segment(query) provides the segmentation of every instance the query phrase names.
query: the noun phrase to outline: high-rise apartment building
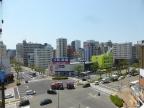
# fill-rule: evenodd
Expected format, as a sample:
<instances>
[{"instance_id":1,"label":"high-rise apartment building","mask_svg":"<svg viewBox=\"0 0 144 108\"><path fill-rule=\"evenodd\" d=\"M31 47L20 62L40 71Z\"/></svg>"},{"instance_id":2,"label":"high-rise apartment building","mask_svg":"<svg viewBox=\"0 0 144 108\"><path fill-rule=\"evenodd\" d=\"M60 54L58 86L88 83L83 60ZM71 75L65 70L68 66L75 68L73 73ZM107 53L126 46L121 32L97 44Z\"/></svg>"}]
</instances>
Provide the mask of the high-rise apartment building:
<instances>
[{"instance_id":1,"label":"high-rise apartment building","mask_svg":"<svg viewBox=\"0 0 144 108\"><path fill-rule=\"evenodd\" d=\"M38 48L34 49L34 65L37 66L43 66L48 67L49 64L50 66L51 62L51 61L53 57L53 49L51 45L45 43L42 47L43 48Z\"/></svg>"},{"instance_id":2,"label":"high-rise apartment building","mask_svg":"<svg viewBox=\"0 0 144 108\"><path fill-rule=\"evenodd\" d=\"M56 57L58 58L62 58L67 57L67 39L65 38L60 38L56 40Z\"/></svg>"},{"instance_id":3,"label":"high-rise apartment building","mask_svg":"<svg viewBox=\"0 0 144 108\"><path fill-rule=\"evenodd\" d=\"M39 48L43 47L42 46L42 44L36 43L31 43L33 42L27 43L26 40L24 40L22 44L17 44L16 47L16 55L19 62L19 58L21 61L21 56L23 60L24 61L22 61L24 65L24 66L28 66L28 55L29 53L33 53L34 51L34 49ZM20 52L21 51L23 52Z\"/></svg>"},{"instance_id":4,"label":"high-rise apartment building","mask_svg":"<svg viewBox=\"0 0 144 108\"><path fill-rule=\"evenodd\" d=\"M74 52L78 52L79 48L81 48L81 41L80 40L76 40L71 42L71 46L74 50Z\"/></svg>"},{"instance_id":5,"label":"high-rise apartment building","mask_svg":"<svg viewBox=\"0 0 144 108\"><path fill-rule=\"evenodd\" d=\"M112 53L115 60L124 60L125 59L129 61L130 62L132 62L132 42L128 42L130 43L119 43L121 44L115 43L113 44L113 48Z\"/></svg>"},{"instance_id":6,"label":"high-rise apartment building","mask_svg":"<svg viewBox=\"0 0 144 108\"><path fill-rule=\"evenodd\" d=\"M83 43L84 51L84 60L87 61L91 61L92 54L93 55L98 55L99 50L98 52L99 49L99 42L93 40L89 40Z\"/></svg>"}]
</instances>

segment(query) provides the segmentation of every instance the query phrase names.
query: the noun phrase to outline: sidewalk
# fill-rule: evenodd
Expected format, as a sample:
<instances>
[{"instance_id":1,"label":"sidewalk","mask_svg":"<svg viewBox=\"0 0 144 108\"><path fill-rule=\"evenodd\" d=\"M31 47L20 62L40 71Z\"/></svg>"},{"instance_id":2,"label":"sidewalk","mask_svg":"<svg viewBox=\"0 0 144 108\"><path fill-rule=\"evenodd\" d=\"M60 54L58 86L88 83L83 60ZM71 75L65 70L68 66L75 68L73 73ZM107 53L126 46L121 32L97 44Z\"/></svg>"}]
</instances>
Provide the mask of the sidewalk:
<instances>
[{"instance_id":1,"label":"sidewalk","mask_svg":"<svg viewBox=\"0 0 144 108\"><path fill-rule=\"evenodd\" d=\"M123 89L121 92L117 92L118 96L119 97L124 100L125 103L123 104L123 108L131 108L135 108L135 106L137 103L137 102L132 95L131 92L132 91L131 88L127 88ZM126 104L127 102L127 107L126 106L125 102Z\"/></svg>"}]
</instances>

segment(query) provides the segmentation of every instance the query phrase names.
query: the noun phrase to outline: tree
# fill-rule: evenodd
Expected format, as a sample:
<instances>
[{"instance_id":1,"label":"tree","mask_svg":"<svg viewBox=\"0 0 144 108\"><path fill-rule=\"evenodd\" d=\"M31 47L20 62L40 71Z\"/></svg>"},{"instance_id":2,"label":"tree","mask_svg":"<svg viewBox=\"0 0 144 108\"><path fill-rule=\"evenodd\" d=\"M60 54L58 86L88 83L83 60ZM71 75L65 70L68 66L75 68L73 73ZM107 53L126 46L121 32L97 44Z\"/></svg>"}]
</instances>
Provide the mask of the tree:
<instances>
[{"instance_id":1,"label":"tree","mask_svg":"<svg viewBox=\"0 0 144 108\"><path fill-rule=\"evenodd\" d=\"M20 71L22 71L21 63L17 61L13 62L15 63L14 68L14 69L17 74L17 79L18 81L18 76Z\"/></svg>"},{"instance_id":2,"label":"tree","mask_svg":"<svg viewBox=\"0 0 144 108\"><path fill-rule=\"evenodd\" d=\"M40 66L41 73L44 75L46 67L44 66Z\"/></svg>"},{"instance_id":3,"label":"tree","mask_svg":"<svg viewBox=\"0 0 144 108\"><path fill-rule=\"evenodd\" d=\"M74 70L78 72L78 77L81 71L82 73L83 69L83 66L81 65L77 65L77 67L76 65L74 69L76 69Z\"/></svg>"},{"instance_id":4,"label":"tree","mask_svg":"<svg viewBox=\"0 0 144 108\"><path fill-rule=\"evenodd\" d=\"M94 70L95 72L99 67L97 62L94 62L96 63L92 64L90 68Z\"/></svg>"},{"instance_id":5,"label":"tree","mask_svg":"<svg viewBox=\"0 0 144 108\"><path fill-rule=\"evenodd\" d=\"M35 67L33 64L30 64L30 69L31 67L32 71L36 68Z\"/></svg>"},{"instance_id":6,"label":"tree","mask_svg":"<svg viewBox=\"0 0 144 108\"><path fill-rule=\"evenodd\" d=\"M109 78L111 74L112 74L111 69L112 68L109 68L105 71L109 74Z\"/></svg>"}]
</instances>

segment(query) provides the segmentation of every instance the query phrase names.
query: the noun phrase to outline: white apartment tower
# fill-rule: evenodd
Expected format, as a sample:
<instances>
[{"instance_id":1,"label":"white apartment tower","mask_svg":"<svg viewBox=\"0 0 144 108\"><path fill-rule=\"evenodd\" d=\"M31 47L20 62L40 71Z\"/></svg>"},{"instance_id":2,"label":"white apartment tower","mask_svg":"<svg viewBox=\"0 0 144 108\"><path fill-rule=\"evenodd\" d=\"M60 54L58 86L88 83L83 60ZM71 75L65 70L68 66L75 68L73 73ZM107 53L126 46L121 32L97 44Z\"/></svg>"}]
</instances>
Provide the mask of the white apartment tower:
<instances>
[{"instance_id":1,"label":"white apartment tower","mask_svg":"<svg viewBox=\"0 0 144 108\"><path fill-rule=\"evenodd\" d=\"M43 66L48 67L49 64L50 66L53 55L53 49L51 45L47 44L46 44L42 46L44 47L42 48L38 48L34 49L34 65L37 66Z\"/></svg>"},{"instance_id":2,"label":"white apartment tower","mask_svg":"<svg viewBox=\"0 0 144 108\"><path fill-rule=\"evenodd\" d=\"M119 43L121 44L115 43L113 44L113 48L112 52L114 59L125 59L129 61L132 61L132 42L128 42L130 43Z\"/></svg>"},{"instance_id":3,"label":"white apartment tower","mask_svg":"<svg viewBox=\"0 0 144 108\"><path fill-rule=\"evenodd\" d=\"M65 38L60 38L56 40L56 57L58 58L62 58L67 57L67 39Z\"/></svg>"}]
</instances>

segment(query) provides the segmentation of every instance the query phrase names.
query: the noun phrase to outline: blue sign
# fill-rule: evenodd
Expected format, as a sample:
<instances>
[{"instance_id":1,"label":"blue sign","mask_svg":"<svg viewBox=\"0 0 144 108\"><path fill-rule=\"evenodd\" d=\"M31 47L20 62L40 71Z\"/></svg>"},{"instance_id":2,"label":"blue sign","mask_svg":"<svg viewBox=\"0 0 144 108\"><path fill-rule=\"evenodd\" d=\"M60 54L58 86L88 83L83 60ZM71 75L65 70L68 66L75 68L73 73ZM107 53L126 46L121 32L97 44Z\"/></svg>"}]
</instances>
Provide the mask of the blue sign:
<instances>
[{"instance_id":1,"label":"blue sign","mask_svg":"<svg viewBox=\"0 0 144 108\"><path fill-rule=\"evenodd\" d=\"M5 78L5 74L4 70L1 70L0 72L1 82L4 82Z\"/></svg>"},{"instance_id":2,"label":"blue sign","mask_svg":"<svg viewBox=\"0 0 144 108\"><path fill-rule=\"evenodd\" d=\"M70 62L70 58L52 58L52 62Z\"/></svg>"},{"instance_id":3,"label":"blue sign","mask_svg":"<svg viewBox=\"0 0 144 108\"><path fill-rule=\"evenodd\" d=\"M62 65L62 68L65 68L65 65Z\"/></svg>"}]
</instances>

